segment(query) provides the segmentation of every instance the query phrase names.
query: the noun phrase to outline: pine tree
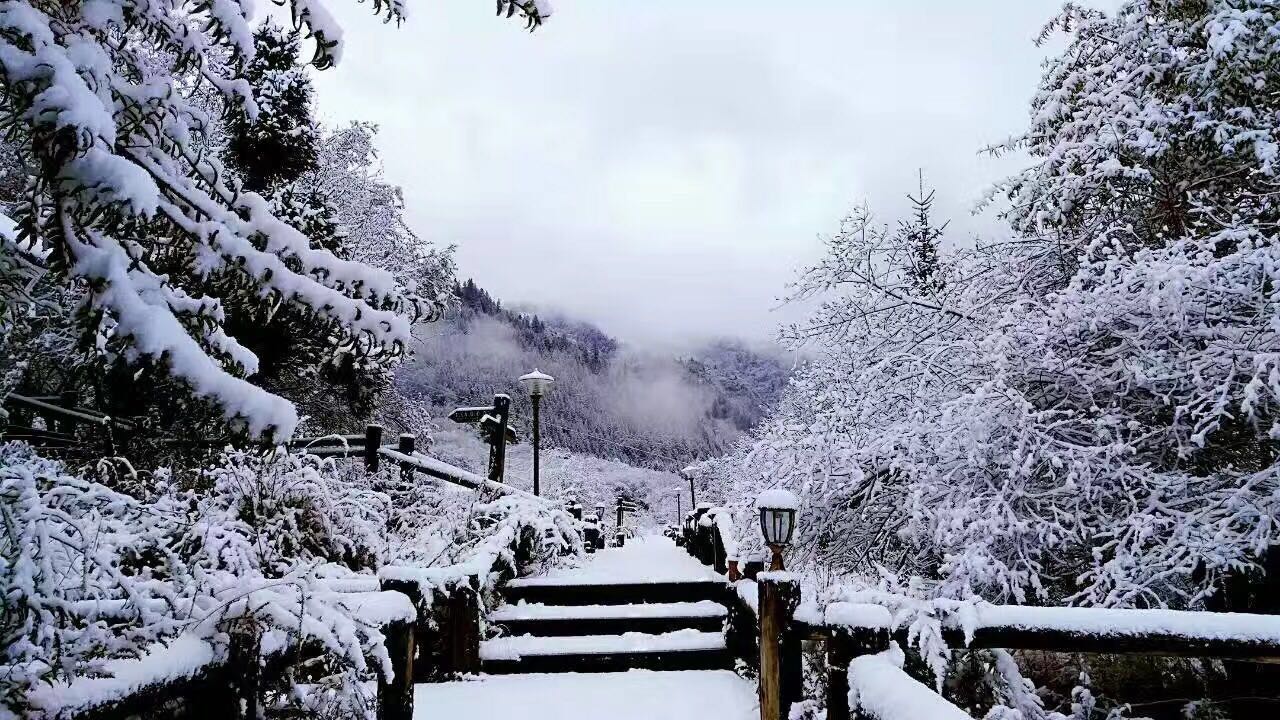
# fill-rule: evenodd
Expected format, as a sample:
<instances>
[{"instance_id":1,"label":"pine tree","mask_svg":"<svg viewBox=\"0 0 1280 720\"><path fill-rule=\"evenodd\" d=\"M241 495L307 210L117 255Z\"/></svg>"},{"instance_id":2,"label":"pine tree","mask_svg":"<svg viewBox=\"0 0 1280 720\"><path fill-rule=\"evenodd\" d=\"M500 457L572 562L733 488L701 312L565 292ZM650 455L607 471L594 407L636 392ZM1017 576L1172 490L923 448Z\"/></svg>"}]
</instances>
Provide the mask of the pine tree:
<instances>
[{"instance_id":1,"label":"pine tree","mask_svg":"<svg viewBox=\"0 0 1280 720\"><path fill-rule=\"evenodd\" d=\"M245 187L267 197L274 215L340 258L351 255L344 245L345 234L323 196L299 181L318 170L319 131L312 116L313 89L305 68L300 65L298 34L269 24L255 33L255 54L244 74L259 92L255 97L260 111L258 122L236 117L228 125L228 140L223 159ZM316 432L341 432L368 418L379 393L389 385L388 367L380 362L357 363L355 356L338 352L338 341L324 324L297 312L266 310L255 304L228 307L228 327L260 360L255 379L267 389L294 402L309 417Z\"/></svg>"},{"instance_id":2,"label":"pine tree","mask_svg":"<svg viewBox=\"0 0 1280 720\"><path fill-rule=\"evenodd\" d=\"M392 273L338 258L275 215L261 194L235 187L217 156L206 151L218 117L264 118L254 96L267 94L244 76L254 55L250 0L164 2L13 0L0 9L0 127L36 176L16 213L18 240L49 258L47 270L55 283L86 289L86 298L75 321L86 349L110 364L158 374L184 387L188 397L216 405L230 427L277 440L293 434L299 419L295 406L248 378L258 373L258 358L224 327L228 303L292 310L320 321L353 358L378 362L402 356L414 321L435 309L435 297L425 302ZM314 49L310 62L319 71L337 64L343 53L342 31L323 0L283 0L285 12ZM499 5L534 28L550 13L545 4L532 1ZM402 0L374 3L374 10L391 22L403 19Z\"/></svg>"},{"instance_id":3,"label":"pine tree","mask_svg":"<svg viewBox=\"0 0 1280 720\"><path fill-rule=\"evenodd\" d=\"M899 221L898 240L909 254L908 265L911 284L915 292L922 295L936 295L944 289L945 282L939 262L938 245L949 222L934 227L931 216L935 192L932 188L926 191L923 179L923 171L920 169L918 195L906 195L913 207L913 218Z\"/></svg>"}]
</instances>

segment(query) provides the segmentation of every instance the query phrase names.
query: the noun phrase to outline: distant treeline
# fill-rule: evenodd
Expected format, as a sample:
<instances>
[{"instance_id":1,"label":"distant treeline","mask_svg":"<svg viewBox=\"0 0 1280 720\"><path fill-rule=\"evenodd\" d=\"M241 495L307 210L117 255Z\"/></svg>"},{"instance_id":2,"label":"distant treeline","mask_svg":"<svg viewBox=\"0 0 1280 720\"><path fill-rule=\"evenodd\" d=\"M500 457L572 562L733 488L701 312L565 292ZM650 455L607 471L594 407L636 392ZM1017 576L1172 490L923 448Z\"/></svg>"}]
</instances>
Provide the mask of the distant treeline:
<instances>
[{"instance_id":1,"label":"distant treeline","mask_svg":"<svg viewBox=\"0 0 1280 720\"><path fill-rule=\"evenodd\" d=\"M441 416L454 406L483 401L497 391L511 394L516 403L517 427L524 428L529 418L528 402L515 378L536 366L558 378L553 390L544 401L544 440L559 447L657 468L676 469L694 460L722 453L745 431L755 426L778 398L789 377L790 365L779 352L751 349L741 342L723 340L710 343L685 356L659 355L628 347L592 324L575 319L513 310L469 279L455 286L458 303L419 345L414 360L397 375L404 391L428 401Z\"/></svg>"}]
</instances>

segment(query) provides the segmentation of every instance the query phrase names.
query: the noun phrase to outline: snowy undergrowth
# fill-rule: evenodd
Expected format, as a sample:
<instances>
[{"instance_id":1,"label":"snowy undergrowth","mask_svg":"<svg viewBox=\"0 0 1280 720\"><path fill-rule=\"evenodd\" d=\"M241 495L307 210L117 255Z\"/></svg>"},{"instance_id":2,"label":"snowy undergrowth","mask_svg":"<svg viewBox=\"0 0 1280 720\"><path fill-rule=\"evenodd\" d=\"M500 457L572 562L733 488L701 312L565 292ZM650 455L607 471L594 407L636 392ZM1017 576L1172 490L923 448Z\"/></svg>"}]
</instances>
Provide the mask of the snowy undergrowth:
<instances>
[{"instance_id":1,"label":"snowy undergrowth","mask_svg":"<svg viewBox=\"0 0 1280 720\"><path fill-rule=\"evenodd\" d=\"M369 679L389 662L377 624L354 618L339 588L377 584L372 574L390 560L419 567L446 566L446 575L485 574L502 560L523 531L580 549L582 543L567 513L522 497L481 497L422 479L406 487L394 467L372 476L347 463L282 452L265 456L228 450L215 465L195 473L153 472L142 478L126 466L104 464L77 470L38 456L27 445L0 444L0 594L6 599L0 621L3 709L33 716L57 711L57 701L34 691L46 683L68 684L87 675L110 675L121 667L118 661L146 654L180 637L209 644L208 663L226 653L226 621L250 616L265 630L264 654L305 644L321 651L323 661L292 677L293 687L280 687L273 702L342 717L365 717L374 706ZM137 683L120 682L121 692Z\"/></svg>"}]
</instances>

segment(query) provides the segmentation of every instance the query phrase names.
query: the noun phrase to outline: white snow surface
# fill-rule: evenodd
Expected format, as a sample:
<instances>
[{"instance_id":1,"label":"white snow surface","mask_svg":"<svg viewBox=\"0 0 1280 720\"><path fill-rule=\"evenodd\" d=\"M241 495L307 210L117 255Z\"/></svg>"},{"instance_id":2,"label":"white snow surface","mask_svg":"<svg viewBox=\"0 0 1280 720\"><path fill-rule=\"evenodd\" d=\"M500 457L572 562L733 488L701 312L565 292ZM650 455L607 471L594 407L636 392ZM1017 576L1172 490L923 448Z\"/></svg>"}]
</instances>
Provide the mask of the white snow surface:
<instances>
[{"instance_id":1,"label":"white snow surface","mask_svg":"<svg viewBox=\"0 0 1280 720\"><path fill-rule=\"evenodd\" d=\"M417 612L409 597L399 592L391 591L379 591L342 594L338 596L337 603L350 614L353 619L377 627L381 627L393 622L409 622L417 620Z\"/></svg>"},{"instance_id":2,"label":"white snow surface","mask_svg":"<svg viewBox=\"0 0 1280 720\"><path fill-rule=\"evenodd\" d=\"M771 488L760 493L757 498L756 503L756 508L768 508L798 510L800 505L799 498L793 493L787 490L780 488Z\"/></svg>"},{"instance_id":3,"label":"white snow surface","mask_svg":"<svg viewBox=\"0 0 1280 720\"><path fill-rule=\"evenodd\" d=\"M529 674L481 677L462 681L417 685L415 696L415 718L519 718L523 720L655 720L751 720L760 717L754 685L729 671L702 671L662 672L634 670L621 673L599 673Z\"/></svg>"},{"instance_id":4,"label":"white snow surface","mask_svg":"<svg viewBox=\"0 0 1280 720\"><path fill-rule=\"evenodd\" d=\"M848 672L849 693L848 698L851 711L861 710L863 714L879 720L973 720L969 715L950 703L932 689L915 680L902 670L903 654L895 643L891 649L880 654L860 656L850 662Z\"/></svg>"},{"instance_id":5,"label":"white snow surface","mask_svg":"<svg viewBox=\"0 0 1280 720\"><path fill-rule=\"evenodd\" d=\"M1032 607L976 603L971 610L962 607L948 618L948 624L962 628L969 635L975 628L1001 627L1055 630L1088 634L1129 635L1166 634L1195 639L1224 639L1255 640L1280 644L1280 616L1237 613L1196 612L1161 609L1120 609L1065 607Z\"/></svg>"},{"instance_id":6,"label":"white snow surface","mask_svg":"<svg viewBox=\"0 0 1280 720\"><path fill-rule=\"evenodd\" d=\"M836 602L828 605L825 609L825 620L828 625L835 625L848 627L881 628L891 628L893 624L893 618L891 612L883 606L869 603Z\"/></svg>"},{"instance_id":7,"label":"white snow surface","mask_svg":"<svg viewBox=\"0 0 1280 720\"><path fill-rule=\"evenodd\" d=\"M582 654L600 654L724 649L725 643L721 632L701 632L690 628L662 634L630 633L619 635L563 636L551 637L523 636L492 639L480 642L480 657L485 660L515 660L526 655L536 656Z\"/></svg>"},{"instance_id":8,"label":"white snow surface","mask_svg":"<svg viewBox=\"0 0 1280 720\"><path fill-rule=\"evenodd\" d=\"M181 635L166 645L158 645L136 659L123 659L107 661L106 668L110 676L97 677L79 676L70 681L57 681L47 685L41 684L25 698L32 707L51 716L60 714L70 717L78 713L132 695L152 685L195 676L215 660L215 650L208 640L192 635Z\"/></svg>"},{"instance_id":9,"label":"white snow surface","mask_svg":"<svg viewBox=\"0 0 1280 720\"><path fill-rule=\"evenodd\" d=\"M544 576L512 580L510 586L634 584L648 583L715 580L723 578L678 547L670 539L659 536L647 536L631 540L623 548L608 548L595 554L582 565L574 568L558 568Z\"/></svg>"},{"instance_id":10,"label":"white snow surface","mask_svg":"<svg viewBox=\"0 0 1280 720\"><path fill-rule=\"evenodd\" d=\"M517 620L556 619L594 619L670 617L677 618L708 617L723 617L728 613L724 606L713 601L705 600L697 602L567 606L526 603L504 606L489 614L489 619L494 622Z\"/></svg>"}]
</instances>

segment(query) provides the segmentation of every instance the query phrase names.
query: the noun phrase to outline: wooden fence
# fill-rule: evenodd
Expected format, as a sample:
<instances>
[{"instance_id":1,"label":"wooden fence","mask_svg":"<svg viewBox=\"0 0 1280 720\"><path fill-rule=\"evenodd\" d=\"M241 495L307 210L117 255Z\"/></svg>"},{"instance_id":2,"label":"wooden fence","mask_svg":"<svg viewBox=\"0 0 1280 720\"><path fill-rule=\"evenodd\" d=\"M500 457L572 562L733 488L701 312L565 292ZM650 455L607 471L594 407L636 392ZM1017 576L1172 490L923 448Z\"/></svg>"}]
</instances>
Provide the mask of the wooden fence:
<instances>
[{"instance_id":1,"label":"wooden fence","mask_svg":"<svg viewBox=\"0 0 1280 720\"><path fill-rule=\"evenodd\" d=\"M473 560L442 568L383 567L378 575L347 580L342 604L356 621L381 630L393 669L390 675L377 671L377 717L381 720L413 720L413 684L478 671L484 593L518 575L522 567L535 555L537 537L533 526L524 523L502 527L474 550ZM221 628L230 640L225 658L213 662L214 648L208 640L182 636L137 659L116 662L116 677L84 677L50 687L33 701L52 718L63 720L130 720L137 717L224 720L254 720L259 714L264 688L281 680L294 667L320 657L320 649L308 643L263 652L262 626L251 617L228 618ZM210 661L193 664L192 658L204 655ZM158 677L139 679L158 670Z\"/></svg>"},{"instance_id":2,"label":"wooden fence","mask_svg":"<svg viewBox=\"0 0 1280 720\"><path fill-rule=\"evenodd\" d=\"M370 472L378 472L383 458L395 462L410 480L416 472L475 490L483 489L535 498L532 494L456 467L416 452L416 437L412 434L399 434L396 445L384 444L384 427L370 423L361 434L336 434L292 439L283 446L290 451L299 451L320 457L359 458ZM104 430L108 451L118 454L136 428L133 424L87 408L76 407L74 395L32 397L11 393L3 399L11 409L11 421L0 433L0 440L19 440L50 450L69 450L84 447L84 441L75 435L75 426L87 424ZM243 447L248 444L243 437L160 439L158 444L176 447L203 448ZM52 428L35 428L33 419L36 415L49 418Z\"/></svg>"},{"instance_id":3,"label":"wooden fence","mask_svg":"<svg viewBox=\"0 0 1280 720\"><path fill-rule=\"evenodd\" d=\"M896 626L889 611L880 605L831 603L818 618L814 607L805 617L796 617L801 598L798 583L783 573L761 573L759 561L745 564L743 579L732 582L725 640L736 656L760 672L761 720L786 719L791 705L803 699L803 643L823 643L826 662L826 720L848 720L852 717L905 720L915 717L903 708L928 709L932 718L970 717L925 685L914 680L892 662L892 642L905 649L911 646L909 628ZM1153 610L1013 606L973 604L941 618L940 640L951 650L989 649L1032 650L1068 653L1131 654L1218 659L1271 664L1280 663L1280 615ZM686 522L680 542L690 554L722 573L718 551L726 545L721 522ZM862 702L850 708L851 682ZM736 576L737 568L730 562L729 573Z\"/></svg>"},{"instance_id":4,"label":"wooden fence","mask_svg":"<svg viewBox=\"0 0 1280 720\"><path fill-rule=\"evenodd\" d=\"M353 617L382 631L394 671L388 676L378 671L377 714L380 720L412 720L414 682L478 670L482 595L486 583L513 578L534 553L534 528L523 524L488 539L497 545L476 550L489 561L442 568L383 568L380 576L352 586ZM135 660L120 662L118 671L129 679L86 677L49 688L45 704L59 720L123 720L136 717L233 719L248 720L258 717L264 686L279 679L293 666L321 656L318 646L282 647L263 654L261 626L248 616L229 620L224 629L231 641L225 659L191 664L192 651L212 657L213 647L206 640L182 637ZM369 471L379 471L383 460L397 464L403 477L411 481L417 473L472 489L515 495L550 506L550 501L416 452L416 436L402 433L394 447L383 443L383 427L371 423L364 433L297 438L285 447L323 457L349 457L362 460ZM22 440L53 450L84 446L74 428L85 423L104 429L113 452L136 429L133 424L76 406L73 396L34 397L10 394L4 402L16 410L0 439ZM215 448L245 444L241 438L207 438L161 441L175 446ZM381 611L360 619L360 598L373 599ZM34 414L48 419L53 428L34 428ZM134 680L157 668L163 669L155 679ZM76 704L66 704L64 697L75 697ZM122 692L119 682L133 683Z\"/></svg>"}]
</instances>

